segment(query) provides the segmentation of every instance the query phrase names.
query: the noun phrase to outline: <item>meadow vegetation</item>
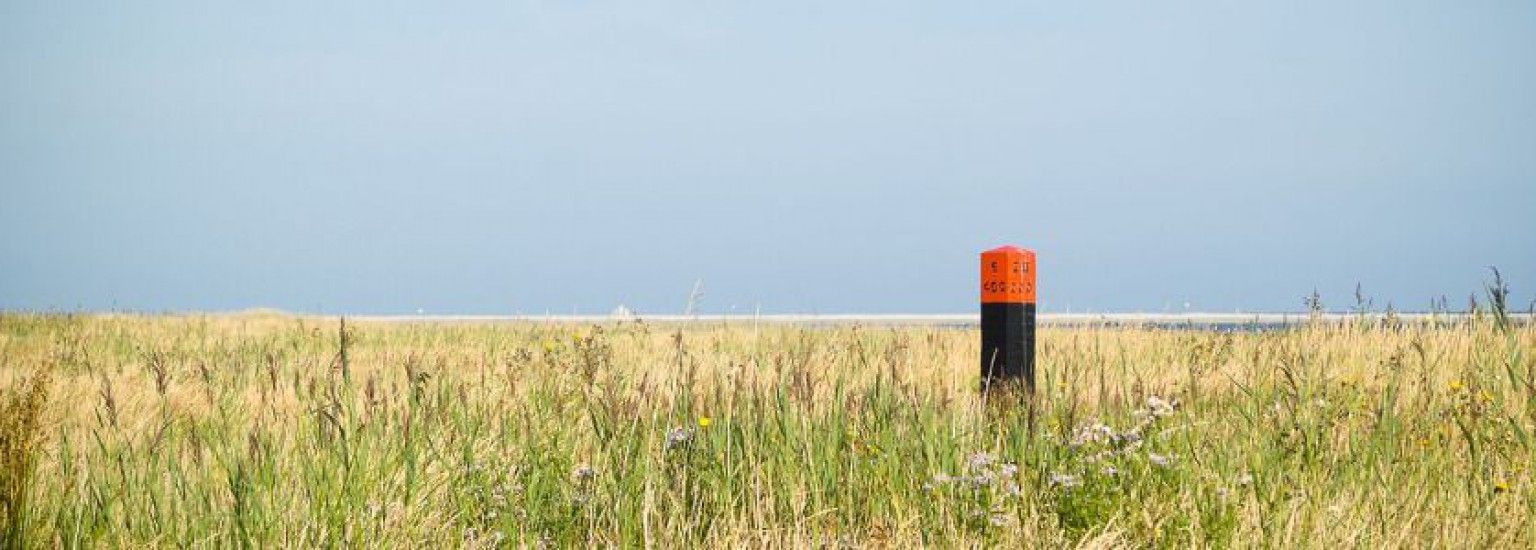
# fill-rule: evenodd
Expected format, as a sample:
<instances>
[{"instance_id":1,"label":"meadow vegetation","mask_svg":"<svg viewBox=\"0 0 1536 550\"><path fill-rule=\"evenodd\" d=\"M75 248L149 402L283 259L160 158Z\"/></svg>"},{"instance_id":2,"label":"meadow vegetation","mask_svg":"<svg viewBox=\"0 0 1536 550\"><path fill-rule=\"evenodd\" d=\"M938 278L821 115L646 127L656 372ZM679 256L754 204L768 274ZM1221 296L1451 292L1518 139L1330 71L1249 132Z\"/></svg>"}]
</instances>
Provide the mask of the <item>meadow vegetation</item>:
<instances>
[{"instance_id":1,"label":"meadow vegetation","mask_svg":"<svg viewBox=\"0 0 1536 550\"><path fill-rule=\"evenodd\" d=\"M364 323L279 315L179 316L21 314L0 314L0 531L6 546L728 546L1002 546L1530 547L1536 544L1536 328L1492 314L1409 322L1380 316L1273 331L1235 333L1104 326L1042 329L1037 396L1030 407L1017 393L978 394L978 337L973 329L926 327L804 327L742 323L675 326L630 322L595 325Z\"/></svg>"}]
</instances>

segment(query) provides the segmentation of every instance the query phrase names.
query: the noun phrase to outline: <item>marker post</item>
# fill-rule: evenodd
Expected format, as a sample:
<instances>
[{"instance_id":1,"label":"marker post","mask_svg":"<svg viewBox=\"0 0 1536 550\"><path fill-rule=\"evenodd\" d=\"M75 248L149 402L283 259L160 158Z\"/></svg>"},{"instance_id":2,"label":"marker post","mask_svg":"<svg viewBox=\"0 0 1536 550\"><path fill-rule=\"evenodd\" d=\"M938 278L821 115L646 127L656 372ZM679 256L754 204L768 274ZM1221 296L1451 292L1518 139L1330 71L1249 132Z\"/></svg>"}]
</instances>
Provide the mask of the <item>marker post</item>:
<instances>
[{"instance_id":1,"label":"marker post","mask_svg":"<svg viewBox=\"0 0 1536 550\"><path fill-rule=\"evenodd\" d=\"M981 377L983 391L998 382L1023 382L1028 393L1033 394L1035 383L1036 271L1036 257L1033 251L1010 246L1005 246L981 252L980 275Z\"/></svg>"}]
</instances>

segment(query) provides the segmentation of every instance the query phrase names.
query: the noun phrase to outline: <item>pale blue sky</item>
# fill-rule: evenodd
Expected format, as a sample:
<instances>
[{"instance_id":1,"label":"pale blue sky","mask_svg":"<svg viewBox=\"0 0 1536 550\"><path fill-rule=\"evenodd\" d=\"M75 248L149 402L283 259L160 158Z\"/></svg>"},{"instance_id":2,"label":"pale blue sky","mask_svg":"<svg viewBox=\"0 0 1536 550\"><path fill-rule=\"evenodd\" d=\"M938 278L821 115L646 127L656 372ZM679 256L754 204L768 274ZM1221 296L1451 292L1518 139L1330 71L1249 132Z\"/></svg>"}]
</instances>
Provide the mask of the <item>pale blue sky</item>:
<instances>
[{"instance_id":1,"label":"pale blue sky","mask_svg":"<svg viewBox=\"0 0 1536 550\"><path fill-rule=\"evenodd\" d=\"M620 302L654 314L679 312L695 280L703 279L708 312L965 312L976 308L976 252L1006 242L1038 250L1042 308L1082 310L1295 310L1315 286L1330 306L1345 307L1357 280L1377 301L1417 310L1442 293L1459 306L1497 264L1510 278L1522 309L1536 285L1536 7L1532 2L771 2L332 3L326 2L96 2L0 0L0 309L228 310L262 306L314 312L605 312Z\"/></svg>"}]
</instances>

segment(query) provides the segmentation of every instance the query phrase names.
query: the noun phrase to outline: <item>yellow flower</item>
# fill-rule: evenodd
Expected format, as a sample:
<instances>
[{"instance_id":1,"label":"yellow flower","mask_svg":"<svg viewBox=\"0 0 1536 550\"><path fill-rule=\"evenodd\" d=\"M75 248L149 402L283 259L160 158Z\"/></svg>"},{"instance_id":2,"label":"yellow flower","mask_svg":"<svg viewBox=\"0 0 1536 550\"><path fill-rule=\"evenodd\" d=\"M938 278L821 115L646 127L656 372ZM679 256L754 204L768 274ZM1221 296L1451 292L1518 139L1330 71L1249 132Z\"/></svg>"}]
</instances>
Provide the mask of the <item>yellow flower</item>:
<instances>
[{"instance_id":1,"label":"yellow flower","mask_svg":"<svg viewBox=\"0 0 1536 550\"><path fill-rule=\"evenodd\" d=\"M546 353L550 353L554 351L556 347L556 343L553 341L547 340L543 342L543 349Z\"/></svg>"},{"instance_id":2,"label":"yellow flower","mask_svg":"<svg viewBox=\"0 0 1536 550\"><path fill-rule=\"evenodd\" d=\"M1459 391L1464 388L1464 384L1459 380L1451 380L1448 385L1449 389L1454 392Z\"/></svg>"},{"instance_id":3,"label":"yellow flower","mask_svg":"<svg viewBox=\"0 0 1536 550\"><path fill-rule=\"evenodd\" d=\"M712 423L712 419L707 416L700 416L697 422L698 426L702 428L708 428Z\"/></svg>"},{"instance_id":4,"label":"yellow flower","mask_svg":"<svg viewBox=\"0 0 1536 550\"><path fill-rule=\"evenodd\" d=\"M1494 493L1504 493L1508 492L1510 488L1509 483L1505 480L1496 480L1494 484Z\"/></svg>"}]
</instances>

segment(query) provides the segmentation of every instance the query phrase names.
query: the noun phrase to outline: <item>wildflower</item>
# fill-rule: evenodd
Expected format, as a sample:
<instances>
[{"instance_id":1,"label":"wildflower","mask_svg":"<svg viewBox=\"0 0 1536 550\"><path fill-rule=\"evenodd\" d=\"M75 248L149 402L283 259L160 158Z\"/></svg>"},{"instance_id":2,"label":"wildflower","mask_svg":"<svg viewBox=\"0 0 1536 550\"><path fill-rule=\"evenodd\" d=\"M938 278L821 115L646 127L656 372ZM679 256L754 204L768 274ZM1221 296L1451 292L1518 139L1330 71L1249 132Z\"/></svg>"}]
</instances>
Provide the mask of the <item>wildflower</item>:
<instances>
[{"instance_id":1,"label":"wildflower","mask_svg":"<svg viewBox=\"0 0 1536 550\"><path fill-rule=\"evenodd\" d=\"M1463 382L1458 379L1454 379L1449 382L1448 386L1449 390L1453 392L1457 392L1461 390L1465 387Z\"/></svg>"},{"instance_id":2,"label":"wildflower","mask_svg":"<svg viewBox=\"0 0 1536 550\"><path fill-rule=\"evenodd\" d=\"M1153 417L1164 417L1172 414L1177 406L1177 401L1168 401L1156 396L1149 396L1146 401L1147 407L1147 412Z\"/></svg>"},{"instance_id":3,"label":"wildflower","mask_svg":"<svg viewBox=\"0 0 1536 550\"><path fill-rule=\"evenodd\" d=\"M1172 460L1171 456L1156 454L1158 453L1149 453L1147 455L1149 462L1155 466L1162 467L1167 467L1171 465Z\"/></svg>"},{"instance_id":4,"label":"wildflower","mask_svg":"<svg viewBox=\"0 0 1536 550\"><path fill-rule=\"evenodd\" d=\"M1236 482L1237 486L1247 486L1253 484L1254 478L1250 473L1244 473L1237 477Z\"/></svg>"},{"instance_id":5,"label":"wildflower","mask_svg":"<svg viewBox=\"0 0 1536 550\"><path fill-rule=\"evenodd\" d=\"M990 524L996 527L1001 527L1008 524L1009 518L1006 514L996 513L990 516L989 520Z\"/></svg>"},{"instance_id":6,"label":"wildflower","mask_svg":"<svg viewBox=\"0 0 1536 550\"><path fill-rule=\"evenodd\" d=\"M999 471L999 475L1006 478L1012 478L1018 473L1019 467L1012 463L1005 463L1000 466Z\"/></svg>"},{"instance_id":7,"label":"wildflower","mask_svg":"<svg viewBox=\"0 0 1536 550\"><path fill-rule=\"evenodd\" d=\"M702 416L698 418L697 423L700 428L708 428L712 423L712 419L707 416Z\"/></svg>"},{"instance_id":8,"label":"wildflower","mask_svg":"<svg viewBox=\"0 0 1536 550\"><path fill-rule=\"evenodd\" d=\"M1510 488L1508 481L1500 479L1495 481L1493 489L1495 494L1499 494L1508 492Z\"/></svg>"},{"instance_id":9,"label":"wildflower","mask_svg":"<svg viewBox=\"0 0 1536 550\"><path fill-rule=\"evenodd\" d=\"M1118 476L1119 470L1113 466L1107 466L1103 468L1102 473L1107 476L1111 477Z\"/></svg>"},{"instance_id":10,"label":"wildflower","mask_svg":"<svg viewBox=\"0 0 1536 550\"><path fill-rule=\"evenodd\" d=\"M1116 434L1111 437L1111 443L1118 446L1128 446L1136 444L1140 442L1142 438L1139 432L1132 431L1121 434Z\"/></svg>"},{"instance_id":11,"label":"wildflower","mask_svg":"<svg viewBox=\"0 0 1536 550\"><path fill-rule=\"evenodd\" d=\"M1049 485L1064 488L1069 488L1077 486L1081 484L1081 480L1078 476L1067 474L1057 473L1051 475L1048 480Z\"/></svg>"},{"instance_id":12,"label":"wildflower","mask_svg":"<svg viewBox=\"0 0 1536 550\"><path fill-rule=\"evenodd\" d=\"M587 464L583 464L573 469L572 474L573 478L579 481L584 481L593 478L596 474L596 470Z\"/></svg>"},{"instance_id":13,"label":"wildflower","mask_svg":"<svg viewBox=\"0 0 1536 550\"><path fill-rule=\"evenodd\" d=\"M967 460L968 467L973 470L978 470L986 468L992 464L997 459L994 455L984 452L978 452L969 456Z\"/></svg>"},{"instance_id":14,"label":"wildflower","mask_svg":"<svg viewBox=\"0 0 1536 550\"><path fill-rule=\"evenodd\" d=\"M665 450L669 450L686 445L693 439L695 431L693 428L675 427L668 431L665 442Z\"/></svg>"},{"instance_id":15,"label":"wildflower","mask_svg":"<svg viewBox=\"0 0 1536 550\"><path fill-rule=\"evenodd\" d=\"M1091 425L1078 428L1074 433L1069 445L1075 447L1081 446L1089 443L1105 441L1111 441L1115 439L1116 434L1112 428L1105 424L1097 422Z\"/></svg>"}]
</instances>

